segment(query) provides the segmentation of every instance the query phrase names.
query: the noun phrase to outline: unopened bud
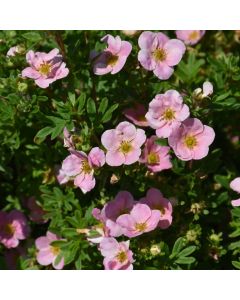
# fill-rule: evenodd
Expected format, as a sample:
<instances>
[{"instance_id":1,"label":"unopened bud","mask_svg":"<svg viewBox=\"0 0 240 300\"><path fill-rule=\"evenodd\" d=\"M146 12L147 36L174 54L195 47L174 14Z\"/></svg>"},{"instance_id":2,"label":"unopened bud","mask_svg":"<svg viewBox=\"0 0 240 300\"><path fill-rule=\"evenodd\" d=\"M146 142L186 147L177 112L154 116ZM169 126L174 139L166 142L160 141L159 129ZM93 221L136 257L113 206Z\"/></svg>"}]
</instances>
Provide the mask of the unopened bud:
<instances>
[{"instance_id":1,"label":"unopened bud","mask_svg":"<svg viewBox=\"0 0 240 300\"><path fill-rule=\"evenodd\" d=\"M152 245L150 249L150 253L154 256L155 256L161 253L161 249L159 245L155 244L153 245Z\"/></svg>"}]
</instances>

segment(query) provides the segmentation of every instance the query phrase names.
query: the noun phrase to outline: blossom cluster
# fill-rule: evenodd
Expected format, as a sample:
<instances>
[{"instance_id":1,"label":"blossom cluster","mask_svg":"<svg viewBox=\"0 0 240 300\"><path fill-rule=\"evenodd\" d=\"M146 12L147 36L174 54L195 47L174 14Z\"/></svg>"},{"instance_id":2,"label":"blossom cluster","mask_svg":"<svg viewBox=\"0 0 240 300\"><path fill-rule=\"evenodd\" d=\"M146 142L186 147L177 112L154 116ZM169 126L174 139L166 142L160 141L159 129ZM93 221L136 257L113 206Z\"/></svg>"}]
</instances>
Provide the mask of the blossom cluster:
<instances>
[{"instance_id":1,"label":"blossom cluster","mask_svg":"<svg viewBox=\"0 0 240 300\"><path fill-rule=\"evenodd\" d=\"M130 121L122 121L113 128L108 129L103 132L98 147L91 148L89 152L79 151L75 145L73 135L64 127L64 146L68 149L68 154L58 171L57 178L59 184L72 184L80 189L84 194L91 191L96 185L96 177L106 163L109 167L119 167L136 163L143 165L151 172L155 173L173 168L171 152L175 154L177 158L183 161L198 160L204 158L209 153L209 147L214 141L215 133L212 128L202 123L199 119L190 117L190 108L184 103L183 94L175 90L171 89L155 96L148 104L148 109L142 103L135 103L135 107L123 110L123 115ZM113 200L106 203L102 209L94 208L92 214L97 221L97 225L83 231L87 236L88 241L93 244L98 244L98 248L104 258L103 263L106 270L112 269L125 270L133 269L134 258L133 253L130 249L130 239L157 229L167 229L172 223L172 203L157 189L151 187L147 192L145 197L137 200L127 191L120 191ZM176 39L171 39L162 32L143 31L140 35L138 41L139 51L137 57L139 63L145 70L150 71L160 80L167 80L173 75L175 67L180 63L189 45L194 45L204 36L205 30L193 30L191 31L176 31ZM50 84L67 76L69 71L58 49L53 49L49 53L28 51L26 55L26 59L29 66L23 70L21 74L22 78L31 78L39 88L48 88ZM130 42L121 40L119 36L115 37L109 34L100 39L107 45L101 52L91 51L90 56L94 75L116 74L123 69L133 48ZM26 239L29 233L26 217L20 211L13 211L9 213L0 212L0 241L6 248L13 248L18 246L20 240ZM62 269L64 265L64 257L59 260L60 248L53 243L63 238L48 230L45 236L38 237L35 242L37 251L36 258L38 263L44 266L51 265L56 269ZM28 204L28 208L31 212L30 220L39 223L47 222L44 218L45 213L37 204L33 197ZM203 99L213 94L213 87L211 83L206 81L203 85L203 89L199 88L192 93L196 99ZM17 45L8 51L7 56L13 56L19 54L19 49ZM240 192L236 186L240 183L236 180L230 185L235 191ZM160 143L161 139L167 139L168 145L164 146ZM126 241L117 241L117 237L128 237ZM146 133L153 129L155 133L148 137ZM233 205L239 205L239 200L234 200Z\"/></svg>"},{"instance_id":2,"label":"blossom cluster","mask_svg":"<svg viewBox=\"0 0 240 300\"><path fill-rule=\"evenodd\" d=\"M164 229L168 228L172 222L172 203L166 198L165 198L159 190L155 188L150 188L147 192L146 196L138 200L134 199L130 192L124 191L119 192L114 199L105 204L102 209L94 208L92 212L95 219L99 221L98 225L87 231L88 239L91 243L99 244L99 249L104 257L104 262L105 269L132 269L133 258L132 257L132 251L129 250L129 241L117 243L116 237L125 236L129 238L132 238L154 230L157 228ZM95 236L90 235L92 230L96 231Z\"/></svg>"}]
</instances>

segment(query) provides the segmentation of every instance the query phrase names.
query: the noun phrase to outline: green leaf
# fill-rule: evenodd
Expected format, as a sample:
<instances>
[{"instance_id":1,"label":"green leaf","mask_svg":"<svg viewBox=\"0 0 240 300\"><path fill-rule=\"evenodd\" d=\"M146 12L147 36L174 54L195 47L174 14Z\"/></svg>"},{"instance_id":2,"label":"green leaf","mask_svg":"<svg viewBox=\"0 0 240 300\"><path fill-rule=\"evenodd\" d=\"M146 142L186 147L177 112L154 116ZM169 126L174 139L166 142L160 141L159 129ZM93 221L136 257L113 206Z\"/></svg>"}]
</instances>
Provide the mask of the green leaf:
<instances>
[{"instance_id":1,"label":"green leaf","mask_svg":"<svg viewBox=\"0 0 240 300\"><path fill-rule=\"evenodd\" d=\"M184 246L184 239L181 237L176 240L172 250L172 257L176 256L181 250Z\"/></svg>"},{"instance_id":2,"label":"green leaf","mask_svg":"<svg viewBox=\"0 0 240 300\"><path fill-rule=\"evenodd\" d=\"M68 93L68 97L73 107L74 107L76 101L75 94L70 92Z\"/></svg>"},{"instance_id":3,"label":"green leaf","mask_svg":"<svg viewBox=\"0 0 240 300\"><path fill-rule=\"evenodd\" d=\"M115 104L109 108L103 116L101 121L104 123L105 123L111 120L112 116L112 113L118 108L118 104Z\"/></svg>"},{"instance_id":4,"label":"green leaf","mask_svg":"<svg viewBox=\"0 0 240 300\"><path fill-rule=\"evenodd\" d=\"M39 132L35 135L34 140L37 144L39 144L45 140L48 135L52 133L53 129L53 128L48 126L46 127L45 127L39 131L37 131Z\"/></svg>"},{"instance_id":5,"label":"green leaf","mask_svg":"<svg viewBox=\"0 0 240 300\"><path fill-rule=\"evenodd\" d=\"M240 262L238 261L232 261L232 264L235 268L240 269Z\"/></svg>"},{"instance_id":6,"label":"green leaf","mask_svg":"<svg viewBox=\"0 0 240 300\"><path fill-rule=\"evenodd\" d=\"M159 139L156 139L155 143L158 145L163 146L167 146L168 144L166 139L162 139L158 138Z\"/></svg>"},{"instance_id":7,"label":"green leaf","mask_svg":"<svg viewBox=\"0 0 240 300\"><path fill-rule=\"evenodd\" d=\"M181 251L178 255L178 257L183 257L187 256L191 254L196 250L196 246L190 246Z\"/></svg>"},{"instance_id":8,"label":"green leaf","mask_svg":"<svg viewBox=\"0 0 240 300\"><path fill-rule=\"evenodd\" d=\"M214 177L215 181L219 183L224 187L228 189L229 189L229 180L228 176L219 175L215 175Z\"/></svg>"},{"instance_id":9,"label":"green leaf","mask_svg":"<svg viewBox=\"0 0 240 300\"><path fill-rule=\"evenodd\" d=\"M60 124L53 129L51 136L51 140L52 140L54 139L62 133L64 126L65 128L65 123L61 123L63 124Z\"/></svg>"},{"instance_id":10,"label":"green leaf","mask_svg":"<svg viewBox=\"0 0 240 300\"><path fill-rule=\"evenodd\" d=\"M40 41L42 38L40 34L36 32L31 31L33 32L28 32L22 35L24 38L30 41L35 43Z\"/></svg>"},{"instance_id":11,"label":"green leaf","mask_svg":"<svg viewBox=\"0 0 240 300\"><path fill-rule=\"evenodd\" d=\"M108 100L105 96L105 98L103 98L99 106L98 112L102 115L104 114L107 108L108 104Z\"/></svg>"},{"instance_id":12,"label":"green leaf","mask_svg":"<svg viewBox=\"0 0 240 300\"><path fill-rule=\"evenodd\" d=\"M236 241L238 242L234 242L229 245L229 249L232 250L237 249L235 248L240 248L240 241Z\"/></svg>"},{"instance_id":13,"label":"green leaf","mask_svg":"<svg viewBox=\"0 0 240 300\"><path fill-rule=\"evenodd\" d=\"M195 262L195 258L193 257L182 257L178 258L175 262L175 263L180 264L190 264Z\"/></svg>"},{"instance_id":14,"label":"green leaf","mask_svg":"<svg viewBox=\"0 0 240 300\"><path fill-rule=\"evenodd\" d=\"M82 94L78 97L77 102L79 103L78 106L78 112L81 113L82 113L82 111L85 105L86 101L86 94L84 93L80 93Z\"/></svg>"},{"instance_id":15,"label":"green leaf","mask_svg":"<svg viewBox=\"0 0 240 300\"><path fill-rule=\"evenodd\" d=\"M81 270L82 268L82 260L80 255L77 260L75 262L75 266L77 270Z\"/></svg>"},{"instance_id":16,"label":"green leaf","mask_svg":"<svg viewBox=\"0 0 240 300\"><path fill-rule=\"evenodd\" d=\"M234 238L240 236L240 228L237 229L233 232L230 234L229 233L229 237Z\"/></svg>"},{"instance_id":17,"label":"green leaf","mask_svg":"<svg viewBox=\"0 0 240 300\"><path fill-rule=\"evenodd\" d=\"M92 120L92 116L96 114L96 106L94 100L91 98L89 98L87 102L87 112L91 117Z\"/></svg>"}]
</instances>

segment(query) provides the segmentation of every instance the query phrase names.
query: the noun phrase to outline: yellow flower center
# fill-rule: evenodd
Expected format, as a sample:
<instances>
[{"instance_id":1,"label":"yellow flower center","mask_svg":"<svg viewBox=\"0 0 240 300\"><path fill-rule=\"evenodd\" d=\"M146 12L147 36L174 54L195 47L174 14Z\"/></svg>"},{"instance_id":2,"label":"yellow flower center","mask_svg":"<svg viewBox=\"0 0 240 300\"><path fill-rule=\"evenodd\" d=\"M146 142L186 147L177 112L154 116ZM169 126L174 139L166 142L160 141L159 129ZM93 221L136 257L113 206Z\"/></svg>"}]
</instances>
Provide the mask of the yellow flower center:
<instances>
[{"instance_id":1,"label":"yellow flower center","mask_svg":"<svg viewBox=\"0 0 240 300\"><path fill-rule=\"evenodd\" d=\"M5 234L9 235L13 235L15 231L15 230L14 226L11 224L6 224L3 230Z\"/></svg>"},{"instance_id":2,"label":"yellow flower center","mask_svg":"<svg viewBox=\"0 0 240 300\"><path fill-rule=\"evenodd\" d=\"M124 153L125 154L129 153L132 149L132 146L130 142L128 141L122 141L120 147L120 151Z\"/></svg>"},{"instance_id":3,"label":"yellow flower center","mask_svg":"<svg viewBox=\"0 0 240 300\"><path fill-rule=\"evenodd\" d=\"M86 173L87 174L91 173L92 169L89 164L87 160L84 160L82 163L82 172Z\"/></svg>"},{"instance_id":4,"label":"yellow flower center","mask_svg":"<svg viewBox=\"0 0 240 300\"><path fill-rule=\"evenodd\" d=\"M164 61L166 58L166 51L164 49L160 48L156 49L153 53L153 58L156 59L154 60L158 62L160 61Z\"/></svg>"},{"instance_id":5,"label":"yellow flower center","mask_svg":"<svg viewBox=\"0 0 240 300\"><path fill-rule=\"evenodd\" d=\"M189 149L193 149L197 144L197 139L193 136L186 136L184 142L185 144Z\"/></svg>"},{"instance_id":6,"label":"yellow flower center","mask_svg":"<svg viewBox=\"0 0 240 300\"><path fill-rule=\"evenodd\" d=\"M147 224L145 223L136 223L135 228L137 230L141 232L145 231L146 227L147 229Z\"/></svg>"},{"instance_id":7,"label":"yellow flower center","mask_svg":"<svg viewBox=\"0 0 240 300\"><path fill-rule=\"evenodd\" d=\"M117 260L121 263L125 262L127 260L127 256L126 252L122 251L120 251L119 253L118 251L117 257L116 255Z\"/></svg>"},{"instance_id":8,"label":"yellow flower center","mask_svg":"<svg viewBox=\"0 0 240 300\"><path fill-rule=\"evenodd\" d=\"M200 37L200 33L198 31L194 31L190 33L189 36L189 40L195 40L199 38Z\"/></svg>"},{"instance_id":9,"label":"yellow flower center","mask_svg":"<svg viewBox=\"0 0 240 300\"><path fill-rule=\"evenodd\" d=\"M107 61L107 65L115 66L118 60L118 56L114 55L110 55Z\"/></svg>"},{"instance_id":10,"label":"yellow flower center","mask_svg":"<svg viewBox=\"0 0 240 300\"><path fill-rule=\"evenodd\" d=\"M160 161L159 156L160 155L155 154L157 153L151 152L152 153L148 154L147 159L148 164L154 164L159 163L159 159Z\"/></svg>"},{"instance_id":11,"label":"yellow flower center","mask_svg":"<svg viewBox=\"0 0 240 300\"><path fill-rule=\"evenodd\" d=\"M50 250L53 255L56 256L60 253L60 248L56 246L50 246Z\"/></svg>"},{"instance_id":12,"label":"yellow flower center","mask_svg":"<svg viewBox=\"0 0 240 300\"><path fill-rule=\"evenodd\" d=\"M163 119L167 121L171 121L175 119L175 110L174 112L171 108L167 108L164 113L163 115Z\"/></svg>"},{"instance_id":13,"label":"yellow flower center","mask_svg":"<svg viewBox=\"0 0 240 300\"><path fill-rule=\"evenodd\" d=\"M38 72L42 75L48 75L51 71L51 65L47 63L42 63L38 69Z\"/></svg>"}]
</instances>

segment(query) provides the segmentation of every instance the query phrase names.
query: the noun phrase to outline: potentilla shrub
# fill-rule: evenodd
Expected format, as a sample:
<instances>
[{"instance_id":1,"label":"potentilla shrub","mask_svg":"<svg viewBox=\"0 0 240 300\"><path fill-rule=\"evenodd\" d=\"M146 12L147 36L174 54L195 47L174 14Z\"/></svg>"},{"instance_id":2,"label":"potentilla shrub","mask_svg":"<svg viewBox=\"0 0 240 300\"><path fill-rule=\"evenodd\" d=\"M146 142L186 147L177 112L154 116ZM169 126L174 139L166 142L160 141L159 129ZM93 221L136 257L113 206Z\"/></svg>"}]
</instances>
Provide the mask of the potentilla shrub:
<instances>
[{"instance_id":1,"label":"potentilla shrub","mask_svg":"<svg viewBox=\"0 0 240 300\"><path fill-rule=\"evenodd\" d=\"M150 269L240 269L240 199L232 200L240 190L239 122L240 110L240 92L239 42L234 31L179 30L174 31L0 31L0 135L1 139L0 178L0 269L96 269L117 270Z\"/></svg>"}]
</instances>

